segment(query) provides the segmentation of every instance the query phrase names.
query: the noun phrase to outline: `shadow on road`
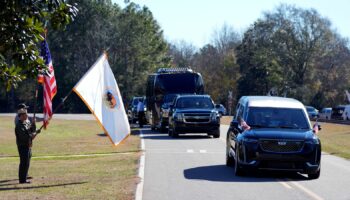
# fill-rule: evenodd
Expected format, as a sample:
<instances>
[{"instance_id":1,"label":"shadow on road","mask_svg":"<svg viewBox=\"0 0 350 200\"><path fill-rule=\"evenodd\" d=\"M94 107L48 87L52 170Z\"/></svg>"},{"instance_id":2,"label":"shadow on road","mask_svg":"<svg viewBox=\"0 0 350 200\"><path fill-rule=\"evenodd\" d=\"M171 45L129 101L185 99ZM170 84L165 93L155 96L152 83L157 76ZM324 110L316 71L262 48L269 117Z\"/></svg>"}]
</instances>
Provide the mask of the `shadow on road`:
<instances>
[{"instance_id":1,"label":"shadow on road","mask_svg":"<svg viewBox=\"0 0 350 200\"><path fill-rule=\"evenodd\" d=\"M289 179L292 181L298 181L307 180L307 178L297 173L276 172L268 171L250 171L246 172L245 176L234 176L234 169L226 166L227 165L213 165L211 166L205 166L193 168L188 169L184 170L184 176L186 179L203 180L221 182L275 182L279 179Z\"/></svg>"}]
</instances>

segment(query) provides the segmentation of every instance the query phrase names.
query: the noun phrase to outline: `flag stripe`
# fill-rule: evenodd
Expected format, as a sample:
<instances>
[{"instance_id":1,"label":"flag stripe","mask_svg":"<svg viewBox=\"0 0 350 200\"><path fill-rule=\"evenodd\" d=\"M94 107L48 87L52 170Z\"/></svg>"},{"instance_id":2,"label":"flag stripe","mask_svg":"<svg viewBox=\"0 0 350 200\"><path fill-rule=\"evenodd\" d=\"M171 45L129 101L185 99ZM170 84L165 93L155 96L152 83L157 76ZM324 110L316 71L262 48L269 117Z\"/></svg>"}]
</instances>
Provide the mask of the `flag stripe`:
<instances>
[{"instance_id":1,"label":"flag stripe","mask_svg":"<svg viewBox=\"0 0 350 200\"><path fill-rule=\"evenodd\" d=\"M44 117L44 128L46 128L50 119L51 119L53 113L52 110L52 100L55 95L57 92L57 88L56 81L54 73L54 69L52 64L51 55L46 40L44 40L41 45L41 55L43 58L48 69L43 78L43 93L44 111L43 109Z\"/></svg>"}]
</instances>

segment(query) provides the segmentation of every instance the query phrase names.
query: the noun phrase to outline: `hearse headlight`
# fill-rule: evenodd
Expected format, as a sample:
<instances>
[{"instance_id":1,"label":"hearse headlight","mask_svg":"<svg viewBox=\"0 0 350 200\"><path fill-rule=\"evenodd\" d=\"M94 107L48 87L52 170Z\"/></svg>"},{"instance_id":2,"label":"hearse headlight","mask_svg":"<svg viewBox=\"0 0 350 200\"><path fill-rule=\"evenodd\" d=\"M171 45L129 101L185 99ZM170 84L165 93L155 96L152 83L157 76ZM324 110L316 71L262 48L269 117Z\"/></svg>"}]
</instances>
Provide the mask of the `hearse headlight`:
<instances>
[{"instance_id":1,"label":"hearse headlight","mask_svg":"<svg viewBox=\"0 0 350 200\"><path fill-rule=\"evenodd\" d=\"M256 139L252 138L248 138L244 137L243 140L243 142L252 143L256 143L259 141Z\"/></svg>"},{"instance_id":2,"label":"hearse headlight","mask_svg":"<svg viewBox=\"0 0 350 200\"><path fill-rule=\"evenodd\" d=\"M181 113L175 113L174 118L176 121L183 121L183 114Z\"/></svg>"},{"instance_id":3,"label":"hearse headlight","mask_svg":"<svg viewBox=\"0 0 350 200\"><path fill-rule=\"evenodd\" d=\"M305 143L310 144L319 144L319 140L317 136L315 135L310 139L305 142Z\"/></svg>"}]
</instances>

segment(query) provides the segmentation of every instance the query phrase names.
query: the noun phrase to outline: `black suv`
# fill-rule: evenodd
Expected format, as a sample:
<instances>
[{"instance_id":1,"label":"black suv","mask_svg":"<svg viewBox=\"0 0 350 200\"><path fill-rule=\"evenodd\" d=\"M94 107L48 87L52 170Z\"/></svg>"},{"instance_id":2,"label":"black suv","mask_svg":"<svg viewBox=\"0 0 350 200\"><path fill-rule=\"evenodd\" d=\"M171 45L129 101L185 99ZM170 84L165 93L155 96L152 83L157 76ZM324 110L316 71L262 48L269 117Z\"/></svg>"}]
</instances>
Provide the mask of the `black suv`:
<instances>
[{"instance_id":1,"label":"black suv","mask_svg":"<svg viewBox=\"0 0 350 200\"><path fill-rule=\"evenodd\" d=\"M137 107L139 100L143 101L145 105L146 101L145 103L145 97L133 97L130 103L129 104L127 113L129 121L132 123L136 123L137 120L138 122L138 116ZM146 106L145 107L145 112L146 110Z\"/></svg>"},{"instance_id":2,"label":"black suv","mask_svg":"<svg viewBox=\"0 0 350 200\"><path fill-rule=\"evenodd\" d=\"M206 133L213 136L215 138L220 138L220 117L218 113L215 109L212 99L209 95L180 95L175 99L170 111L169 116L169 128L168 130L169 136L177 137L179 133Z\"/></svg>"},{"instance_id":3,"label":"black suv","mask_svg":"<svg viewBox=\"0 0 350 200\"><path fill-rule=\"evenodd\" d=\"M174 100L179 94L174 94L170 93L172 94L166 94L164 97L163 103L160 108L161 109L160 114L160 132L166 132L166 129L168 125L169 119L170 106L173 104Z\"/></svg>"},{"instance_id":4,"label":"black suv","mask_svg":"<svg viewBox=\"0 0 350 200\"><path fill-rule=\"evenodd\" d=\"M294 99L278 97L258 96L245 96L240 99L237 107L236 114L231 124L227 134L226 151L226 165L234 167L235 175L240 175L247 169L253 169L293 171L308 174L309 179L316 179L320 176L321 164L321 143L316 133L320 128L317 122L312 129L310 123L305 107L302 103Z\"/></svg>"}]
</instances>

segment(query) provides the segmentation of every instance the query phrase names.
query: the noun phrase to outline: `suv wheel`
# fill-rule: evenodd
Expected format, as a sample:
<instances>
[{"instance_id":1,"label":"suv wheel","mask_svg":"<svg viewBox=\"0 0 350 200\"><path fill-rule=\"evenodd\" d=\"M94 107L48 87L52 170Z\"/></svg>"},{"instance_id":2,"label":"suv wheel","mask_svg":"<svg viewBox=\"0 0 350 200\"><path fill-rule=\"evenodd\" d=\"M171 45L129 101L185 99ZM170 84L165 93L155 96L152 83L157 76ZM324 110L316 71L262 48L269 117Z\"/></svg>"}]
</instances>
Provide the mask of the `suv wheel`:
<instances>
[{"instance_id":1,"label":"suv wheel","mask_svg":"<svg viewBox=\"0 0 350 200\"><path fill-rule=\"evenodd\" d=\"M212 134L214 138L219 138L220 136L220 129L217 130L212 133Z\"/></svg>"},{"instance_id":2,"label":"suv wheel","mask_svg":"<svg viewBox=\"0 0 350 200\"><path fill-rule=\"evenodd\" d=\"M179 137L178 136L178 132L177 134L174 129L173 129L171 133L172 133L172 137L175 138Z\"/></svg>"},{"instance_id":3,"label":"suv wheel","mask_svg":"<svg viewBox=\"0 0 350 200\"><path fill-rule=\"evenodd\" d=\"M235 161L233 157L232 158L229 152L231 150L229 148L231 147L227 147L226 150L226 166L233 167L235 165Z\"/></svg>"},{"instance_id":4,"label":"suv wheel","mask_svg":"<svg viewBox=\"0 0 350 200\"><path fill-rule=\"evenodd\" d=\"M237 155L238 157L238 152L236 152L236 156L235 160L234 169L235 176L242 176L243 174L243 170L238 162L238 160Z\"/></svg>"}]
</instances>

